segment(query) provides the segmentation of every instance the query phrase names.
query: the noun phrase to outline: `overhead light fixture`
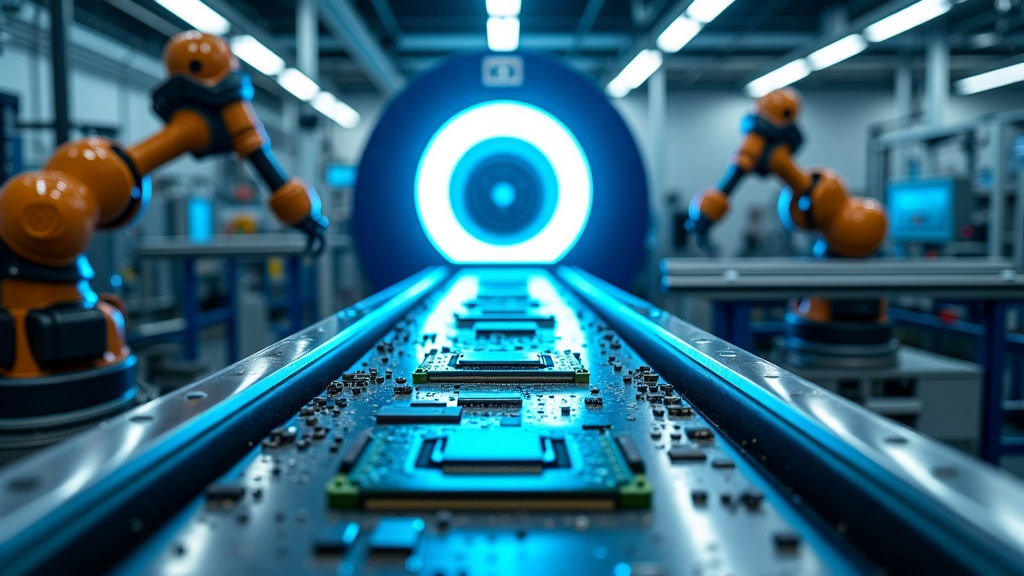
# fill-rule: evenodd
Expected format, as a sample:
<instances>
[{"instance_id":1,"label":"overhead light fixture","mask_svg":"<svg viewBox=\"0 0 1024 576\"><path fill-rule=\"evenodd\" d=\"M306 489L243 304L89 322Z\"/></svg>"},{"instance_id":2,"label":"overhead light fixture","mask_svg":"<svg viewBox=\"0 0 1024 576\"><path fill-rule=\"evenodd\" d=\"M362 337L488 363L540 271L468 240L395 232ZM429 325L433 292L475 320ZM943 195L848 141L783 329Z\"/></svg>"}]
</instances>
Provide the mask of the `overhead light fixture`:
<instances>
[{"instance_id":1,"label":"overhead light fixture","mask_svg":"<svg viewBox=\"0 0 1024 576\"><path fill-rule=\"evenodd\" d=\"M358 112L329 92L321 91L313 100L311 104L313 108L345 128L355 128L359 123L361 118Z\"/></svg>"},{"instance_id":2,"label":"overhead light fixture","mask_svg":"<svg viewBox=\"0 0 1024 576\"><path fill-rule=\"evenodd\" d=\"M486 0L486 9L489 16L496 16L500 17L509 16L519 16L521 9L521 0Z\"/></svg>"},{"instance_id":3,"label":"overhead light fixture","mask_svg":"<svg viewBox=\"0 0 1024 576\"><path fill-rule=\"evenodd\" d=\"M703 24L692 19L684 14L676 18L658 37L656 43L658 48L664 52L669 53L673 53L677 52L688 43L701 31Z\"/></svg>"},{"instance_id":4,"label":"overhead light fixture","mask_svg":"<svg viewBox=\"0 0 1024 576\"><path fill-rule=\"evenodd\" d=\"M217 35L224 35L230 30L231 26L228 20L199 0L156 0L157 3L199 31Z\"/></svg>"},{"instance_id":5,"label":"overhead light fixture","mask_svg":"<svg viewBox=\"0 0 1024 576\"><path fill-rule=\"evenodd\" d=\"M661 51L654 49L646 49L637 54L607 86L606 94L619 99L641 85L656 71L660 68L663 62L663 57Z\"/></svg>"},{"instance_id":6,"label":"overhead light fixture","mask_svg":"<svg viewBox=\"0 0 1024 576\"><path fill-rule=\"evenodd\" d=\"M1024 63L1019 63L965 78L956 82L955 87L957 92L964 95L972 94L1004 86L1024 80Z\"/></svg>"},{"instance_id":7,"label":"overhead light fixture","mask_svg":"<svg viewBox=\"0 0 1024 576\"><path fill-rule=\"evenodd\" d=\"M789 85L809 75L812 70L806 59L801 58L785 65L747 84L746 91L751 97L761 97L772 91Z\"/></svg>"},{"instance_id":8,"label":"overhead light fixture","mask_svg":"<svg viewBox=\"0 0 1024 576\"><path fill-rule=\"evenodd\" d=\"M488 46L491 51L500 52L508 52L515 51L519 45L519 41L520 23L518 17L503 17L493 16L488 18L486 25Z\"/></svg>"},{"instance_id":9,"label":"overhead light fixture","mask_svg":"<svg viewBox=\"0 0 1024 576\"><path fill-rule=\"evenodd\" d=\"M311 101L320 92L320 88L314 81L297 69L293 68L287 68L276 77L277 82L286 90L302 101Z\"/></svg>"},{"instance_id":10,"label":"overhead light fixture","mask_svg":"<svg viewBox=\"0 0 1024 576\"><path fill-rule=\"evenodd\" d=\"M949 11L952 6L951 0L921 0L865 28L864 37L871 42L881 42L929 21Z\"/></svg>"},{"instance_id":11,"label":"overhead light fixture","mask_svg":"<svg viewBox=\"0 0 1024 576\"><path fill-rule=\"evenodd\" d=\"M732 4L734 0L694 0L685 11L685 15L691 19L701 24L706 24L713 20L730 5Z\"/></svg>"},{"instance_id":12,"label":"overhead light fixture","mask_svg":"<svg viewBox=\"0 0 1024 576\"><path fill-rule=\"evenodd\" d=\"M813 70L817 71L834 65L860 53L866 49L868 44L864 38L858 34L851 34L824 47L810 54L807 58L808 63Z\"/></svg>"},{"instance_id":13,"label":"overhead light fixture","mask_svg":"<svg viewBox=\"0 0 1024 576\"><path fill-rule=\"evenodd\" d=\"M236 56L263 74L269 76L275 76L284 70L286 64L283 59L253 37L249 35L242 35L231 38L230 43L232 51Z\"/></svg>"}]
</instances>

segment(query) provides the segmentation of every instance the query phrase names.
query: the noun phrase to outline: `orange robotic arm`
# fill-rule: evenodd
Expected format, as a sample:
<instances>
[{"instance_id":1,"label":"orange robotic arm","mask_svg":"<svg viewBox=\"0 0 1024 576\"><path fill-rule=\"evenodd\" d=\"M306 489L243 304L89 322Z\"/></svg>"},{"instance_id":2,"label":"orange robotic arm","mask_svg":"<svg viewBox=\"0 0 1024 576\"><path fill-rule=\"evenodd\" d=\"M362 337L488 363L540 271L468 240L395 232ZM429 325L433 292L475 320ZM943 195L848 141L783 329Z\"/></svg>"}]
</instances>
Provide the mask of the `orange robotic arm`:
<instances>
[{"instance_id":1,"label":"orange robotic arm","mask_svg":"<svg viewBox=\"0 0 1024 576\"><path fill-rule=\"evenodd\" d=\"M310 252L322 251L327 224L316 191L299 179L289 179L273 154L265 129L251 107L252 85L224 39L193 31L179 34L169 41L163 55L170 78L153 93L154 111L167 123L162 130L140 143L124 147L103 138L89 138L61 145L41 171L14 176L0 191L0 377L32 378L48 372L116 363L128 356L122 315L118 307L99 301L85 281L91 279L91 269L83 256L96 229L112 229L126 225L141 211L150 193L147 173L187 152L197 156L232 152L250 161L272 191L270 207L282 221L305 232ZM82 342L94 342L95 346L78 345Z\"/></svg>"},{"instance_id":2,"label":"orange robotic arm","mask_svg":"<svg viewBox=\"0 0 1024 576\"><path fill-rule=\"evenodd\" d=\"M795 164L792 156L802 144L802 137L794 122L800 107L799 95L791 89L780 89L757 100L753 111L743 122L744 138L718 188L701 190L692 200L689 209L688 229L696 233L698 245L709 250L708 234L712 225L723 217L729 206L728 197L746 174L753 171L763 176L774 174L787 185L778 204L782 220L793 227L821 232L827 252L837 256L862 257L872 254L880 247L888 227L883 205L874 200L850 196L838 175L827 169L805 171Z\"/></svg>"}]
</instances>

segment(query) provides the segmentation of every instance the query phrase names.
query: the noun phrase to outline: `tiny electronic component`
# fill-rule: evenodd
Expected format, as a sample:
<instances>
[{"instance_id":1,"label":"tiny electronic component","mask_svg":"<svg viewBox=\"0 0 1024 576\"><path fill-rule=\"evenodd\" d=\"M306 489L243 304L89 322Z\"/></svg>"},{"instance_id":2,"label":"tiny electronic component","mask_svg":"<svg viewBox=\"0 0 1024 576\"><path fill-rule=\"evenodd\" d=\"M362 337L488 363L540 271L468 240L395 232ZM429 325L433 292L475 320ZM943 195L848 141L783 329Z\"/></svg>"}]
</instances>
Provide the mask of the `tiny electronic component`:
<instances>
[{"instance_id":1,"label":"tiny electronic component","mask_svg":"<svg viewBox=\"0 0 1024 576\"><path fill-rule=\"evenodd\" d=\"M436 423L457 423L461 420L462 408L457 406L433 407L393 405L383 406L377 413L376 420L377 424L400 424L417 423L421 424Z\"/></svg>"},{"instance_id":2,"label":"tiny electronic component","mask_svg":"<svg viewBox=\"0 0 1024 576\"><path fill-rule=\"evenodd\" d=\"M484 408L496 408L521 407L523 402L521 393L516 391L497 391L489 392L464 391L459 394L458 401L458 406Z\"/></svg>"},{"instance_id":3,"label":"tiny electronic component","mask_svg":"<svg viewBox=\"0 0 1024 576\"><path fill-rule=\"evenodd\" d=\"M495 308L488 310L475 311L468 314L455 314L456 325L460 328L475 328L478 323L495 322L531 322L542 328L551 328L555 326L555 316L548 314L529 312L524 310L505 307L506 308Z\"/></svg>"},{"instance_id":4,"label":"tiny electronic component","mask_svg":"<svg viewBox=\"0 0 1024 576\"><path fill-rule=\"evenodd\" d=\"M445 474L477 474L486 475L541 474L545 467L566 468L569 464L564 439L555 439L537 432L518 428L501 428L493 430L465 429L441 438L427 439L422 445L416 465L440 467Z\"/></svg>"},{"instance_id":5,"label":"tiny electronic component","mask_svg":"<svg viewBox=\"0 0 1024 576\"><path fill-rule=\"evenodd\" d=\"M695 461L701 461L706 460L707 456L701 449L695 446L686 444L675 445L670 448L668 452L669 459L674 463L678 462Z\"/></svg>"},{"instance_id":6,"label":"tiny electronic component","mask_svg":"<svg viewBox=\"0 0 1024 576\"><path fill-rule=\"evenodd\" d=\"M528 321L488 321L476 323L475 328L476 339L485 339L497 335L508 337L515 337L530 338L535 337L539 328L536 322Z\"/></svg>"},{"instance_id":7,"label":"tiny electronic component","mask_svg":"<svg viewBox=\"0 0 1024 576\"><path fill-rule=\"evenodd\" d=\"M336 554L343 553L351 547L359 534L360 528L359 524L355 522L343 522L328 526L319 533L314 542L314 548L317 553L328 554Z\"/></svg>"},{"instance_id":8,"label":"tiny electronic component","mask_svg":"<svg viewBox=\"0 0 1024 576\"><path fill-rule=\"evenodd\" d=\"M577 357L571 353L545 353L514 351L486 351L458 353L431 353L413 373L413 382L419 384L438 382L517 384L544 383L564 383L589 384L590 374L585 370Z\"/></svg>"},{"instance_id":9,"label":"tiny electronic component","mask_svg":"<svg viewBox=\"0 0 1024 576\"><path fill-rule=\"evenodd\" d=\"M368 546L372 552L398 552L411 553L420 541L425 528L425 522L420 518L396 518L386 517L380 519L377 525L371 533L368 539Z\"/></svg>"},{"instance_id":10,"label":"tiny electronic component","mask_svg":"<svg viewBox=\"0 0 1024 576\"><path fill-rule=\"evenodd\" d=\"M554 365L549 355L532 352L502 351L484 351L482 352L468 352L460 354L455 358L455 367L471 369L478 368L542 368Z\"/></svg>"}]
</instances>

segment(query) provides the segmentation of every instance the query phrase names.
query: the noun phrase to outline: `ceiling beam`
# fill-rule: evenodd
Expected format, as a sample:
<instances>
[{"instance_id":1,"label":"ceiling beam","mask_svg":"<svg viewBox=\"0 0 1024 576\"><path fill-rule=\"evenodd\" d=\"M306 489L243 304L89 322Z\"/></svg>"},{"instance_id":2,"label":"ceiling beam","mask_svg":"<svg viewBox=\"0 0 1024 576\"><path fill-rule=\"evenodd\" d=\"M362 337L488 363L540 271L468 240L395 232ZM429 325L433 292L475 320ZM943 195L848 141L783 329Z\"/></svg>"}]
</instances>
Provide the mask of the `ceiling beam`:
<instances>
[{"instance_id":1,"label":"ceiling beam","mask_svg":"<svg viewBox=\"0 0 1024 576\"><path fill-rule=\"evenodd\" d=\"M404 87L405 79L352 4L347 0L318 0L322 24L340 41L343 42L352 58L360 63L369 78L385 96L389 96Z\"/></svg>"},{"instance_id":2,"label":"ceiling beam","mask_svg":"<svg viewBox=\"0 0 1024 576\"><path fill-rule=\"evenodd\" d=\"M578 54L582 45L584 40L590 32L599 15L604 4L604 0L588 0L574 34L573 43L570 53L574 55Z\"/></svg>"},{"instance_id":3,"label":"ceiling beam","mask_svg":"<svg viewBox=\"0 0 1024 576\"><path fill-rule=\"evenodd\" d=\"M393 39L398 39L401 35L401 31L399 23L387 0L371 0L371 3L380 20L386 34Z\"/></svg>"}]
</instances>

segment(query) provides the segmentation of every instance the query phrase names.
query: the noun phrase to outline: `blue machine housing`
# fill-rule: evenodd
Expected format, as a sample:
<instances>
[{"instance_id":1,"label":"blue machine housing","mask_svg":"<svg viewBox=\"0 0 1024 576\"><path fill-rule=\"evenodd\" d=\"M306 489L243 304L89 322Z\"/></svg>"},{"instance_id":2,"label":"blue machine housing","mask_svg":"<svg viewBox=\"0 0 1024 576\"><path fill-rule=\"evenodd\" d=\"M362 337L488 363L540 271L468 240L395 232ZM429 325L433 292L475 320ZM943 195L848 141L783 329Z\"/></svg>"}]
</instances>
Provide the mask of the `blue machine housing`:
<instances>
[{"instance_id":1,"label":"blue machine housing","mask_svg":"<svg viewBox=\"0 0 1024 576\"><path fill-rule=\"evenodd\" d=\"M627 287L642 264L648 223L648 191L644 168L637 146L622 118L595 84L556 59L541 55L517 53L510 58L522 60L516 85L485 85L486 71L484 61L495 54L483 53L458 56L413 80L387 107L367 144L357 174L352 231L365 272L375 290L390 285L427 266L446 262L423 230L415 201L417 168L432 137L450 119L473 106L494 101L518 102L537 108L558 120L576 139L589 164L592 183L592 201L589 219L575 244L558 263L579 266L616 285ZM490 157L515 156L530 163L522 141L516 142L496 138L466 154L478 156L474 161L478 166ZM550 168L533 164L540 196L531 200L543 220L558 189L546 183L550 181ZM467 190L451 190L458 212L462 197L492 193L494 189L467 181L466 174L454 174L453 182L466 183ZM467 222L466 230L485 241L497 244L504 242ZM511 237L518 242L541 226L535 220Z\"/></svg>"}]
</instances>

